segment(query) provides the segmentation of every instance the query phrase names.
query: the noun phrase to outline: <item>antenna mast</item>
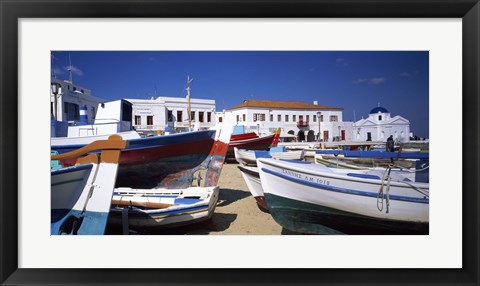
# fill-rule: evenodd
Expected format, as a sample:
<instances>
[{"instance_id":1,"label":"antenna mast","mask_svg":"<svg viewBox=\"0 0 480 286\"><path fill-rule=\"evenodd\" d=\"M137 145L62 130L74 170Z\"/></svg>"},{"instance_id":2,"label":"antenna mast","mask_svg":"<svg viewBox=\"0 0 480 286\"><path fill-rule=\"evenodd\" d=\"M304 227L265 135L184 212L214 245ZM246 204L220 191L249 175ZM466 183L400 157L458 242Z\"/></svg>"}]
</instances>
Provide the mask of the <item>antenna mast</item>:
<instances>
[{"instance_id":1,"label":"antenna mast","mask_svg":"<svg viewBox=\"0 0 480 286\"><path fill-rule=\"evenodd\" d=\"M69 80L70 84L73 84L72 66L71 61L71 56L69 52L69 67L68 65L67 70L69 73Z\"/></svg>"},{"instance_id":2,"label":"antenna mast","mask_svg":"<svg viewBox=\"0 0 480 286\"><path fill-rule=\"evenodd\" d=\"M190 84L193 80L193 78L191 79L188 75L187 80L187 109L188 121L188 125L189 131L191 128L191 119L192 121L191 114L190 98L191 92Z\"/></svg>"},{"instance_id":3,"label":"antenna mast","mask_svg":"<svg viewBox=\"0 0 480 286\"><path fill-rule=\"evenodd\" d=\"M51 54L51 76L52 78L56 78L55 72L53 67L54 63L54 55L52 51Z\"/></svg>"}]
</instances>

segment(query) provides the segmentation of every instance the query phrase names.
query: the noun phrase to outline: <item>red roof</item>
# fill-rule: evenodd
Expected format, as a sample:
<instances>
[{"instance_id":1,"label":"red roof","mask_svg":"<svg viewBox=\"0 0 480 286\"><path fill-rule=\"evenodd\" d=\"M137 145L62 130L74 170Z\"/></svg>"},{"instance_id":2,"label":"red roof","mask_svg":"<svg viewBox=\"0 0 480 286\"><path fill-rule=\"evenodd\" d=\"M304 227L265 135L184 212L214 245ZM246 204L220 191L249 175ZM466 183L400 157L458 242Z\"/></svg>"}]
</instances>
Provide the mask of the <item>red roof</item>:
<instances>
[{"instance_id":1,"label":"red roof","mask_svg":"<svg viewBox=\"0 0 480 286\"><path fill-rule=\"evenodd\" d=\"M281 109L300 109L321 110L343 110L343 108L333 107L331 106L317 105L304 102L294 101L283 101L261 100L244 100L242 104L240 104L228 109L229 110L244 108L258 108Z\"/></svg>"}]
</instances>

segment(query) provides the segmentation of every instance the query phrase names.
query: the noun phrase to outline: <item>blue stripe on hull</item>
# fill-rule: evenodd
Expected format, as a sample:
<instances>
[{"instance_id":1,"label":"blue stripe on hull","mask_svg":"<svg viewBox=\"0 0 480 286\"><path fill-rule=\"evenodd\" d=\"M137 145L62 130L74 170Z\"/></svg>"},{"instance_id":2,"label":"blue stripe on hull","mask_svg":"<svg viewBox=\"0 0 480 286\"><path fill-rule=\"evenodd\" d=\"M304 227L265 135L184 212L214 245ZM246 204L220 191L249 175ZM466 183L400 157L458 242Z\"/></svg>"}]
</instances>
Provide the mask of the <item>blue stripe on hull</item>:
<instances>
[{"instance_id":1,"label":"blue stripe on hull","mask_svg":"<svg viewBox=\"0 0 480 286\"><path fill-rule=\"evenodd\" d=\"M265 197L270 212L277 223L289 230L300 233L319 234L343 234L370 235L405 234L406 235L429 235L429 223L404 222L372 218L321 206L319 205L307 203L266 193Z\"/></svg>"},{"instance_id":2,"label":"blue stripe on hull","mask_svg":"<svg viewBox=\"0 0 480 286\"><path fill-rule=\"evenodd\" d=\"M161 136L142 138L128 140L129 144L128 149L136 149L153 147L158 146L164 146L182 144L190 143L196 141L211 140L215 139L215 130L207 130L203 131L183 133Z\"/></svg>"},{"instance_id":3,"label":"blue stripe on hull","mask_svg":"<svg viewBox=\"0 0 480 286\"><path fill-rule=\"evenodd\" d=\"M346 157L369 158L379 158L388 159L392 158L413 159L429 159L429 153L425 152L391 152L369 151L359 151L337 150L315 150L316 154L335 155L343 155Z\"/></svg>"},{"instance_id":4,"label":"blue stripe on hull","mask_svg":"<svg viewBox=\"0 0 480 286\"><path fill-rule=\"evenodd\" d=\"M80 210L53 209L51 212L51 235L104 235L109 213L86 211L82 213Z\"/></svg>"},{"instance_id":5,"label":"blue stripe on hull","mask_svg":"<svg viewBox=\"0 0 480 286\"><path fill-rule=\"evenodd\" d=\"M129 229L135 230L143 233L157 229L166 229L188 225L210 219L214 212L215 206L214 204L211 210L206 216L193 219L193 214L203 212L209 212L209 205L207 204L192 208L185 208L180 210L168 212L146 213L136 209L131 209L128 213L129 225ZM122 209L112 209L110 215L109 228L114 229L122 224ZM184 218L177 222L173 223L173 221L168 222L162 220L166 220L184 215Z\"/></svg>"},{"instance_id":6,"label":"blue stripe on hull","mask_svg":"<svg viewBox=\"0 0 480 286\"><path fill-rule=\"evenodd\" d=\"M329 191L337 192L347 194L378 198L378 193L369 192L344 188L321 184L316 183L287 176L283 174L266 168L262 168L262 171L281 178L300 184L324 190ZM404 201L409 202L416 203L429 204L429 198L419 198L402 196L394 195L389 195L389 199L392 200ZM384 199L386 199L386 195L384 195Z\"/></svg>"},{"instance_id":7,"label":"blue stripe on hull","mask_svg":"<svg viewBox=\"0 0 480 286\"><path fill-rule=\"evenodd\" d=\"M132 208L130 212L129 213L129 217L140 217L151 218L160 217L175 216L190 213L195 213L200 211L204 211L208 210L208 204L204 205L202 205L194 207L187 207L175 210L169 211L166 212L162 211L147 213L144 212L139 209ZM115 211L114 213L117 214L121 214L121 210L120 212Z\"/></svg>"},{"instance_id":8,"label":"blue stripe on hull","mask_svg":"<svg viewBox=\"0 0 480 286\"><path fill-rule=\"evenodd\" d=\"M212 130L204 130L206 131L189 132L162 136L158 136L142 138L132 139L128 139L128 144L127 150L133 150L152 147L157 146L169 146L173 145L205 140L214 140L216 131ZM73 144L71 145L52 145L51 149L56 151L60 154L73 151L82 147L87 144Z\"/></svg>"}]
</instances>

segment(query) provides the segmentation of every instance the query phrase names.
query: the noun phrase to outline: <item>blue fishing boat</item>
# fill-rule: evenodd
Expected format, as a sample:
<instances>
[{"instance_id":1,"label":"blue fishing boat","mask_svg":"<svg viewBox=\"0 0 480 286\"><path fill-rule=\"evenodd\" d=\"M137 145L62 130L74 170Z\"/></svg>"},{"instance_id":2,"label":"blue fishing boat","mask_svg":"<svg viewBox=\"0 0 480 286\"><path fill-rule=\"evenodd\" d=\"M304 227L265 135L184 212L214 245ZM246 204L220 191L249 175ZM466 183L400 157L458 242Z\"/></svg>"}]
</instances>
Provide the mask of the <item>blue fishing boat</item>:
<instances>
[{"instance_id":1,"label":"blue fishing boat","mask_svg":"<svg viewBox=\"0 0 480 286\"><path fill-rule=\"evenodd\" d=\"M186 188L190 186L195 172L208 166L212 167L212 161L224 161L225 146L229 145L232 125L227 123L221 124L215 129L180 133L142 138L134 131L129 129L131 125L131 103L123 100L104 103L99 109L102 113L95 120L95 124L68 126L69 134L73 136L51 138L51 150L61 154L80 148L93 141L103 138L112 133L120 135L123 139L128 141L128 148L121 151L116 187L126 187L147 189L157 187L173 189L178 188ZM59 162L66 167L75 165L75 159L64 159ZM207 180L211 180L218 169L210 168L210 175L206 176ZM82 135L84 130L90 131L87 135ZM87 122L87 118L83 118L83 122Z\"/></svg>"},{"instance_id":2,"label":"blue fishing boat","mask_svg":"<svg viewBox=\"0 0 480 286\"><path fill-rule=\"evenodd\" d=\"M223 155L221 154L216 154L216 150L222 149L220 145L228 145L228 141L220 141L216 136L216 130L206 130L168 135L133 139L128 139L129 146L121 152L119 164L119 173L117 178L116 187L149 188L159 187L170 188L185 188L190 186L193 179L193 174L203 166L207 165L214 155ZM51 149L56 151L61 154L81 147L84 145L52 145ZM73 166L74 160L68 159L59 161L65 166Z\"/></svg>"}]
</instances>

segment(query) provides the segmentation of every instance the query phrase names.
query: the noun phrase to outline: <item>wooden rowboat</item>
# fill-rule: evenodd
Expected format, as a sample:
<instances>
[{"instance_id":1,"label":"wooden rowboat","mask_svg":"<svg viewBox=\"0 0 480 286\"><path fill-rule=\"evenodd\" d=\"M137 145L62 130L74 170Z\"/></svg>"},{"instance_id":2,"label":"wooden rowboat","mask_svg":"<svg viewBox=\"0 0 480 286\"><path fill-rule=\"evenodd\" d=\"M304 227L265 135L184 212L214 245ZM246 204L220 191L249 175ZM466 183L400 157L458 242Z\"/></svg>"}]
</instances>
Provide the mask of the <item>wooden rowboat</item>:
<instances>
[{"instance_id":1,"label":"wooden rowboat","mask_svg":"<svg viewBox=\"0 0 480 286\"><path fill-rule=\"evenodd\" d=\"M170 228L194 223L209 219L213 214L218 200L219 190L218 186L210 187L193 187L182 189L166 189L162 188L144 189L116 188L112 200L112 205L109 223L116 225L122 225L124 235L128 234L130 230L140 230Z\"/></svg>"},{"instance_id":2,"label":"wooden rowboat","mask_svg":"<svg viewBox=\"0 0 480 286\"><path fill-rule=\"evenodd\" d=\"M276 159L287 160L303 160L305 156L305 150L297 150L287 151L282 147L272 147L269 152L269 156ZM256 152L259 151L239 149L235 147L234 152L236 160L241 164L246 165L256 165Z\"/></svg>"},{"instance_id":3,"label":"wooden rowboat","mask_svg":"<svg viewBox=\"0 0 480 286\"><path fill-rule=\"evenodd\" d=\"M349 170L330 168L322 165L303 162L283 161L260 157L257 161L261 182L268 208L276 222L285 228L295 232L319 234L429 234L429 183L413 182L398 174L394 174L388 171L382 175L370 170Z\"/></svg>"},{"instance_id":4,"label":"wooden rowboat","mask_svg":"<svg viewBox=\"0 0 480 286\"><path fill-rule=\"evenodd\" d=\"M51 235L61 235L65 234L76 235L97 235L104 234L110 208L114 185L116 180L120 153L120 149L127 147L127 142L122 140L120 136L113 135L107 140L96 141L82 148L66 153L52 156L51 160L57 160L77 158L77 165L51 171ZM96 150L101 150L101 154L91 154L85 157L78 157Z\"/></svg>"}]
</instances>

